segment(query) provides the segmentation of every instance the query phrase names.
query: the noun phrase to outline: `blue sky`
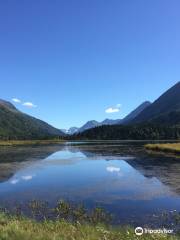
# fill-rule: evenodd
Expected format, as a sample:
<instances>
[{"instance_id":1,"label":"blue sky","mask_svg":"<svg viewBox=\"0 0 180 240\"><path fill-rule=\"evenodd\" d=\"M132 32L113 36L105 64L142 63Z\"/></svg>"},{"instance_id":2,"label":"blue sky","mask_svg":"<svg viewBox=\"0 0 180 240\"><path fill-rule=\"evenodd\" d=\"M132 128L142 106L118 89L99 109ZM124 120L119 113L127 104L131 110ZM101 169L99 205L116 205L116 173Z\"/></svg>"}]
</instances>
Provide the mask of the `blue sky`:
<instances>
[{"instance_id":1,"label":"blue sky","mask_svg":"<svg viewBox=\"0 0 180 240\"><path fill-rule=\"evenodd\" d=\"M0 0L0 70L1 98L8 100L15 98L21 99L22 103L15 103L18 108L27 113L42 119L59 128L67 128L71 126L80 126L88 120L94 119L101 121L106 118L118 119L124 116L145 100L153 101L166 90L180 80L180 0L156 0L147 1L141 0L60 0L33 0L29 1L9 0ZM120 111L106 113L105 109L118 107ZM36 107L31 106L27 103L33 103Z\"/></svg>"}]
</instances>

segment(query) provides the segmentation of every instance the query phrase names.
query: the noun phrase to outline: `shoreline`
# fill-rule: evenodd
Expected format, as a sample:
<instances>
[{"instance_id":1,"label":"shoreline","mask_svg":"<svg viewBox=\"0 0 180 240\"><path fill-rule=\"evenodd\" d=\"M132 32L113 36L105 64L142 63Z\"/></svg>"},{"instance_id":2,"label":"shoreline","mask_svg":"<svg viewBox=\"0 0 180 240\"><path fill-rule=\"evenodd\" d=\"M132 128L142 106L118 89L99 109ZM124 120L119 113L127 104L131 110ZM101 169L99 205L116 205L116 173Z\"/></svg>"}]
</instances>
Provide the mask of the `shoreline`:
<instances>
[{"instance_id":1,"label":"shoreline","mask_svg":"<svg viewBox=\"0 0 180 240\"><path fill-rule=\"evenodd\" d=\"M175 240L180 238L178 233L173 234L161 233L145 233L139 236L135 235L135 229L130 226L124 226L114 227L110 225L104 224L99 222L94 224L90 223L82 223L78 221L74 222L69 222L63 219L58 219L54 221L49 220L37 221L33 219L20 216L14 216L0 213L0 238L7 240L11 239L12 240L39 239L44 239L48 240L55 239L76 239L80 240L89 239L97 240L102 239L121 240L119 239L127 240L131 239L144 240L160 240L164 239Z\"/></svg>"},{"instance_id":2,"label":"shoreline","mask_svg":"<svg viewBox=\"0 0 180 240\"><path fill-rule=\"evenodd\" d=\"M66 141L64 140L0 140L0 147L3 146L28 146L45 145L58 144L62 144Z\"/></svg>"}]
</instances>

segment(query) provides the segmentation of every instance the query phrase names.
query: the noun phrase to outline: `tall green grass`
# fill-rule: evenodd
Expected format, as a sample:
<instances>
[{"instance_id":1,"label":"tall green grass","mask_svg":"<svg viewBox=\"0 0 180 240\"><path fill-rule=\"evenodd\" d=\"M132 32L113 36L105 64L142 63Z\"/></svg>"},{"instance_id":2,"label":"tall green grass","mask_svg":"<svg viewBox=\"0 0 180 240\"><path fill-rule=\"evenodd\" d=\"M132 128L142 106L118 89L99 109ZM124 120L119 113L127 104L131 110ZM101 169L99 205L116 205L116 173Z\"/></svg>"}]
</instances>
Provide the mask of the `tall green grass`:
<instances>
[{"instance_id":1,"label":"tall green grass","mask_svg":"<svg viewBox=\"0 0 180 240\"><path fill-rule=\"evenodd\" d=\"M109 227L101 224L92 225L86 223L82 224L78 222L74 223L70 223L64 220L58 220L54 221L46 220L42 222L37 222L37 221L24 218L11 217L4 214L0 214L0 239L3 240L152 240L166 240L164 239L173 240L180 239L178 236L161 235L159 234L151 235L145 234L139 237L134 234L134 229L129 227L120 228L114 228L110 226Z\"/></svg>"},{"instance_id":2,"label":"tall green grass","mask_svg":"<svg viewBox=\"0 0 180 240\"><path fill-rule=\"evenodd\" d=\"M31 218L25 217L20 206L14 212L10 212L6 209L1 208L0 217L0 240L152 240L166 240L164 239L173 240L180 239L180 236L160 234L144 234L141 236L136 236L133 227L117 227L111 225L112 216L102 208L98 207L88 210L81 204L76 205L63 200L59 200L54 208L49 208L46 202L34 200L28 203L28 207L31 213ZM180 215L176 213L176 220L178 225Z\"/></svg>"}]
</instances>

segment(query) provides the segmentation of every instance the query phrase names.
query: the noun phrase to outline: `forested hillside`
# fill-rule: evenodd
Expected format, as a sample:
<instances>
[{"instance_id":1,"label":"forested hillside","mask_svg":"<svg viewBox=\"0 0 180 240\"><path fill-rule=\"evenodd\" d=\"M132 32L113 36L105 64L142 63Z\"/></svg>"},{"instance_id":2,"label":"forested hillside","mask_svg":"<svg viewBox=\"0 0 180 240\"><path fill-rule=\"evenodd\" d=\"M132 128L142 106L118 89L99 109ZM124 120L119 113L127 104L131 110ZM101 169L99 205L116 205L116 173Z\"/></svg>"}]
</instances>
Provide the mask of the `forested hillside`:
<instances>
[{"instance_id":1,"label":"forested hillside","mask_svg":"<svg viewBox=\"0 0 180 240\"><path fill-rule=\"evenodd\" d=\"M106 126L102 126L87 130L80 134L76 135L73 136L74 139L97 140L146 140L150 140L150 139L154 140L175 139L180 139L180 127L176 126L165 125L155 124L145 124L141 125L132 125L126 126L120 125Z\"/></svg>"},{"instance_id":2,"label":"forested hillside","mask_svg":"<svg viewBox=\"0 0 180 240\"><path fill-rule=\"evenodd\" d=\"M10 103L6 101L2 100L0 100L0 139L6 140L17 139L43 139L63 136L64 134L59 130L53 127L45 122L35 118L23 113L18 110Z\"/></svg>"}]
</instances>

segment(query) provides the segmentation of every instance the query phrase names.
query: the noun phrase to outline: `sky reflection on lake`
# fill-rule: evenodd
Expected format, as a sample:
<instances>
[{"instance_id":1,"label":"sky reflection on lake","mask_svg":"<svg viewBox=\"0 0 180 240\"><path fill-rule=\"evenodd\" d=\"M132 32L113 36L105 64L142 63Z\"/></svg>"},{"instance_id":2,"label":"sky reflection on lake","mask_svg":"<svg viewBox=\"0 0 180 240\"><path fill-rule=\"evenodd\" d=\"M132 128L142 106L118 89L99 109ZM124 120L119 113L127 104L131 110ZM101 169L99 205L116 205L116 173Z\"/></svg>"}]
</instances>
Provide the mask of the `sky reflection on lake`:
<instances>
[{"instance_id":1,"label":"sky reflection on lake","mask_svg":"<svg viewBox=\"0 0 180 240\"><path fill-rule=\"evenodd\" d=\"M17 163L19 154L19 150L17 150L17 161L10 163L11 159L1 164L0 173L1 177L0 190L0 195L1 203L8 203L9 206L15 203L26 202L33 199L39 199L47 201L53 204L59 199L65 199L77 202L83 202L88 207L100 205L113 212L120 221L130 223L130 221L144 221L144 217L155 214L158 212L176 210L180 211L179 176L180 163L174 159L172 163L176 169L172 168L174 172L172 176L176 175L176 182L171 182L171 168L168 167L169 161L162 159L158 161L165 160L160 163L151 159L144 160L142 156L131 156L112 154L107 153L104 147L104 154L97 153L96 145L88 151L88 147L86 148L67 145L60 148L49 147L49 152L43 148L38 150L38 158L35 158L37 149L26 149L34 154L32 158L30 155L31 161ZM155 165L158 163L158 171ZM8 170L8 164L12 167ZM13 154L16 155L16 150Z\"/></svg>"}]
</instances>

